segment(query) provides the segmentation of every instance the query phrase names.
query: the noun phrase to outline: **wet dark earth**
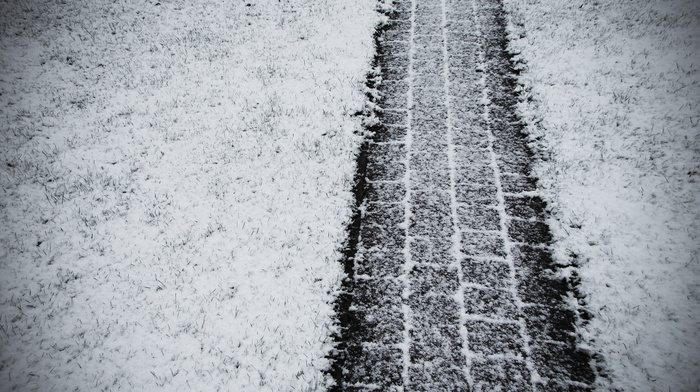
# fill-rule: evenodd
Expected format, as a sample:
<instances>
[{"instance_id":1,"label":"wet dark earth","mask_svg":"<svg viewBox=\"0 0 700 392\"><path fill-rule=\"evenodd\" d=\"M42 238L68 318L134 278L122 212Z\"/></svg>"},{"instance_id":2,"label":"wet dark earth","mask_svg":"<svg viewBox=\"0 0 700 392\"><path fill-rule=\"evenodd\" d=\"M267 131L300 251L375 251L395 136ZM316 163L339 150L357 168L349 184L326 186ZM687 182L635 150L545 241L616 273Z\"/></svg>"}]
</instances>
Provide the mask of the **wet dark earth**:
<instances>
[{"instance_id":1,"label":"wet dark earth","mask_svg":"<svg viewBox=\"0 0 700 392\"><path fill-rule=\"evenodd\" d=\"M566 267L552 262L546 204L538 195L536 179L531 176L532 155L515 110L517 80L506 48L505 17L499 0L399 0L377 39L377 64L382 73L369 83L379 91L377 115L381 121L359 158L356 190L358 209L346 251L346 280L337 304L341 327L331 372L340 391L591 391L596 375L592 354L580 348L575 325L585 321L586 314L578 305L572 279L556 272Z\"/></svg>"}]
</instances>

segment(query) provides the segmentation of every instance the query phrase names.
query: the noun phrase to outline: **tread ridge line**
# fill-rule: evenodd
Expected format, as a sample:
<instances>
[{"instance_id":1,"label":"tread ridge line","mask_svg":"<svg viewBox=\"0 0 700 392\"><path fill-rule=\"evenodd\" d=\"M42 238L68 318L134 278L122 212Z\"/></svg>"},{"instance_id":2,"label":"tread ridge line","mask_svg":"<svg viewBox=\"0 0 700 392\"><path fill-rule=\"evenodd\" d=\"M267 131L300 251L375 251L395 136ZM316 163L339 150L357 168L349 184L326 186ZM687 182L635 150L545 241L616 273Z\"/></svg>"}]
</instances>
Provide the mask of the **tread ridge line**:
<instances>
[{"instance_id":1,"label":"tread ridge line","mask_svg":"<svg viewBox=\"0 0 700 392\"><path fill-rule=\"evenodd\" d=\"M503 248L510 275L510 290L513 296L515 304L518 310L517 315L517 321L520 335L523 340L524 362L530 373L530 389L534 392L536 391L536 382L540 379L531 358L530 339L523 313L523 302L518 293L516 271L512 250L513 245L508 232L507 216L500 169L498 165L497 156L494 147L496 140L493 130L493 122L491 121L489 91L486 83L487 67L483 45L483 39L478 43L479 49L478 65L483 71L479 82L482 88L483 118L485 122L488 139L487 149L490 154L490 165L493 170L496 189L497 209L499 216L500 235L503 241ZM477 0L472 0L472 6L478 34L483 38L483 30L479 20Z\"/></svg>"},{"instance_id":2,"label":"tread ridge line","mask_svg":"<svg viewBox=\"0 0 700 392\"><path fill-rule=\"evenodd\" d=\"M448 165L450 184L450 206L453 223L452 246L451 252L454 258L454 265L456 269L459 286L455 295L455 299L459 306L459 331L462 342L461 350L466 362L464 372L468 387L472 391L474 382L471 373L471 356L469 346L469 337L466 325L466 313L464 293L464 273L462 267L461 238L462 232L459 225L458 206L456 191L456 173L455 150L453 131L452 107L450 96L450 67L448 47L448 36L447 7L446 0L441 0L442 14L443 63L444 92L444 98L446 110L446 126L448 149Z\"/></svg>"},{"instance_id":3,"label":"tread ridge line","mask_svg":"<svg viewBox=\"0 0 700 392\"><path fill-rule=\"evenodd\" d=\"M404 392L410 381L409 371L410 365L410 348L411 310L408 302L411 290L410 277L410 273L413 267L413 263L410 248L410 238L409 234L411 214L411 208L410 204L411 196L411 169L410 165L411 159L413 128L413 115L414 67L415 45L415 19L417 4L417 0L411 0L411 8L409 40L407 80L408 84L407 99L407 127L405 141L406 154L405 159L405 174L403 180L405 188L404 203L404 231L405 239L403 252L404 256L403 275L399 278L404 281L404 286L402 292L402 310L404 319L403 339L404 337L403 352L402 384Z\"/></svg>"}]
</instances>

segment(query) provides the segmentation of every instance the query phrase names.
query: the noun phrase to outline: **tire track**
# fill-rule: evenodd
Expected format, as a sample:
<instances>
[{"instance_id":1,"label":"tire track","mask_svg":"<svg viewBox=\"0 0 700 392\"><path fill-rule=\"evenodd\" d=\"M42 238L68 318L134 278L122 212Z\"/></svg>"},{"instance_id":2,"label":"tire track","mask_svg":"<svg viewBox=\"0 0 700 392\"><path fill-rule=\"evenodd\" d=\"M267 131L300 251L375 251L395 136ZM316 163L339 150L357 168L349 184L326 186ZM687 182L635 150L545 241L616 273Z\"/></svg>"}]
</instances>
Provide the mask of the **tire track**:
<instances>
[{"instance_id":1,"label":"tire track","mask_svg":"<svg viewBox=\"0 0 700 392\"><path fill-rule=\"evenodd\" d=\"M545 203L537 196L536 181L530 177L531 154L514 111L516 83L506 50L505 23L499 0L399 0L377 40L377 64L382 73L378 87L381 124L363 150L358 163L358 213L352 227L345 268L348 275L338 306L342 326L332 372L338 391L481 391L502 390L525 391L590 391L595 378L590 354L578 349L574 325L581 321L577 308L566 304L572 293L571 282L557 276L549 249L551 238L546 222Z\"/></svg>"}]
</instances>

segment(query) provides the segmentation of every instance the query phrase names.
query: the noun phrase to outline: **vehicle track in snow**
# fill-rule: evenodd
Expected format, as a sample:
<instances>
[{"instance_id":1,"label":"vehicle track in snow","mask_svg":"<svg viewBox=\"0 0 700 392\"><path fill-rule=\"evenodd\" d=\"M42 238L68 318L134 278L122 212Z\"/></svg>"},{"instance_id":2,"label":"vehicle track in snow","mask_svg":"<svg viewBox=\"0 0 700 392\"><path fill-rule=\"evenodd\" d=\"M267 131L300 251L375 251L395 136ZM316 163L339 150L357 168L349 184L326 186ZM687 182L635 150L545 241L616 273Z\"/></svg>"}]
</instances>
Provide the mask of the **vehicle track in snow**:
<instances>
[{"instance_id":1,"label":"vehicle track in snow","mask_svg":"<svg viewBox=\"0 0 700 392\"><path fill-rule=\"evenodd\" d=\"M591 354L578 348L574 325L581 319L569 279L558 277L549 249L551 238L546 221L545 203L538 196L535 179L530 177L531 153L515 112L516 82L506 47L505 22L500 0L400 0L378 39L378 65L382 70L378 114L382 122L362 152L357 190L359 208L347 252L345 293L340 296L338 306L342 329L332 371L338 391L590 391L595 378Z\"/></svg>"}]
</instances>

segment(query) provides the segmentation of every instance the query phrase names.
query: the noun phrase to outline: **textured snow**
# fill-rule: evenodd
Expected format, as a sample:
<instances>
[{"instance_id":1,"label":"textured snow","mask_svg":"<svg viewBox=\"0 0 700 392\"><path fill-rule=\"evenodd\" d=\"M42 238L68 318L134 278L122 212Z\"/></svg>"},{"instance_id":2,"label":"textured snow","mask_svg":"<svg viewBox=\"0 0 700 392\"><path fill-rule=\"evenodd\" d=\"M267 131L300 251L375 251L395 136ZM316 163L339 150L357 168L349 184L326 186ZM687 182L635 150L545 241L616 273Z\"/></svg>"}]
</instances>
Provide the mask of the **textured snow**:
<instances>
[{"instance_id":1,"label":"textured snow","mask_svg":"<svg viewBox=\"0 0 700 392\"><path fill-rule=\"evenodd\" d=\"M134 1L5 2L0 7L0 113L2 125L0 149L0 390L158 390L252 390L295 391L324 389L333 327L332 303L343 270L338 262L350 211L354 156L359 145L360 119L351 115L364 107L363 85L372 55L372 31L378 20L374 0L346 3L297 0L234 2L210 1Z\"/></svg>"},{"instance_id":2,"label":"textured snow","mask_svg":"<svg viewBox=\"0 0 700 392\"><path fill-rule=\"evenodd\" d=\"M698 127L700 40L696 30L700 22L700 12L695 1L633 1L593 2L505 0L511 20L511 48L524 62L521 114L525 117L532 140L550 157L536 168L542 185L545 189L555 218L551 221L556 242L556 256L560 263L569 263L574 258L581 268L582 288L594 317L583 331L591 348L604 356L613 384L601 388L618 388L628 391L691 391L700 383L700 278L700 212L698 176L700 161L700 133Z\"/></svg>"}]
</instances>

